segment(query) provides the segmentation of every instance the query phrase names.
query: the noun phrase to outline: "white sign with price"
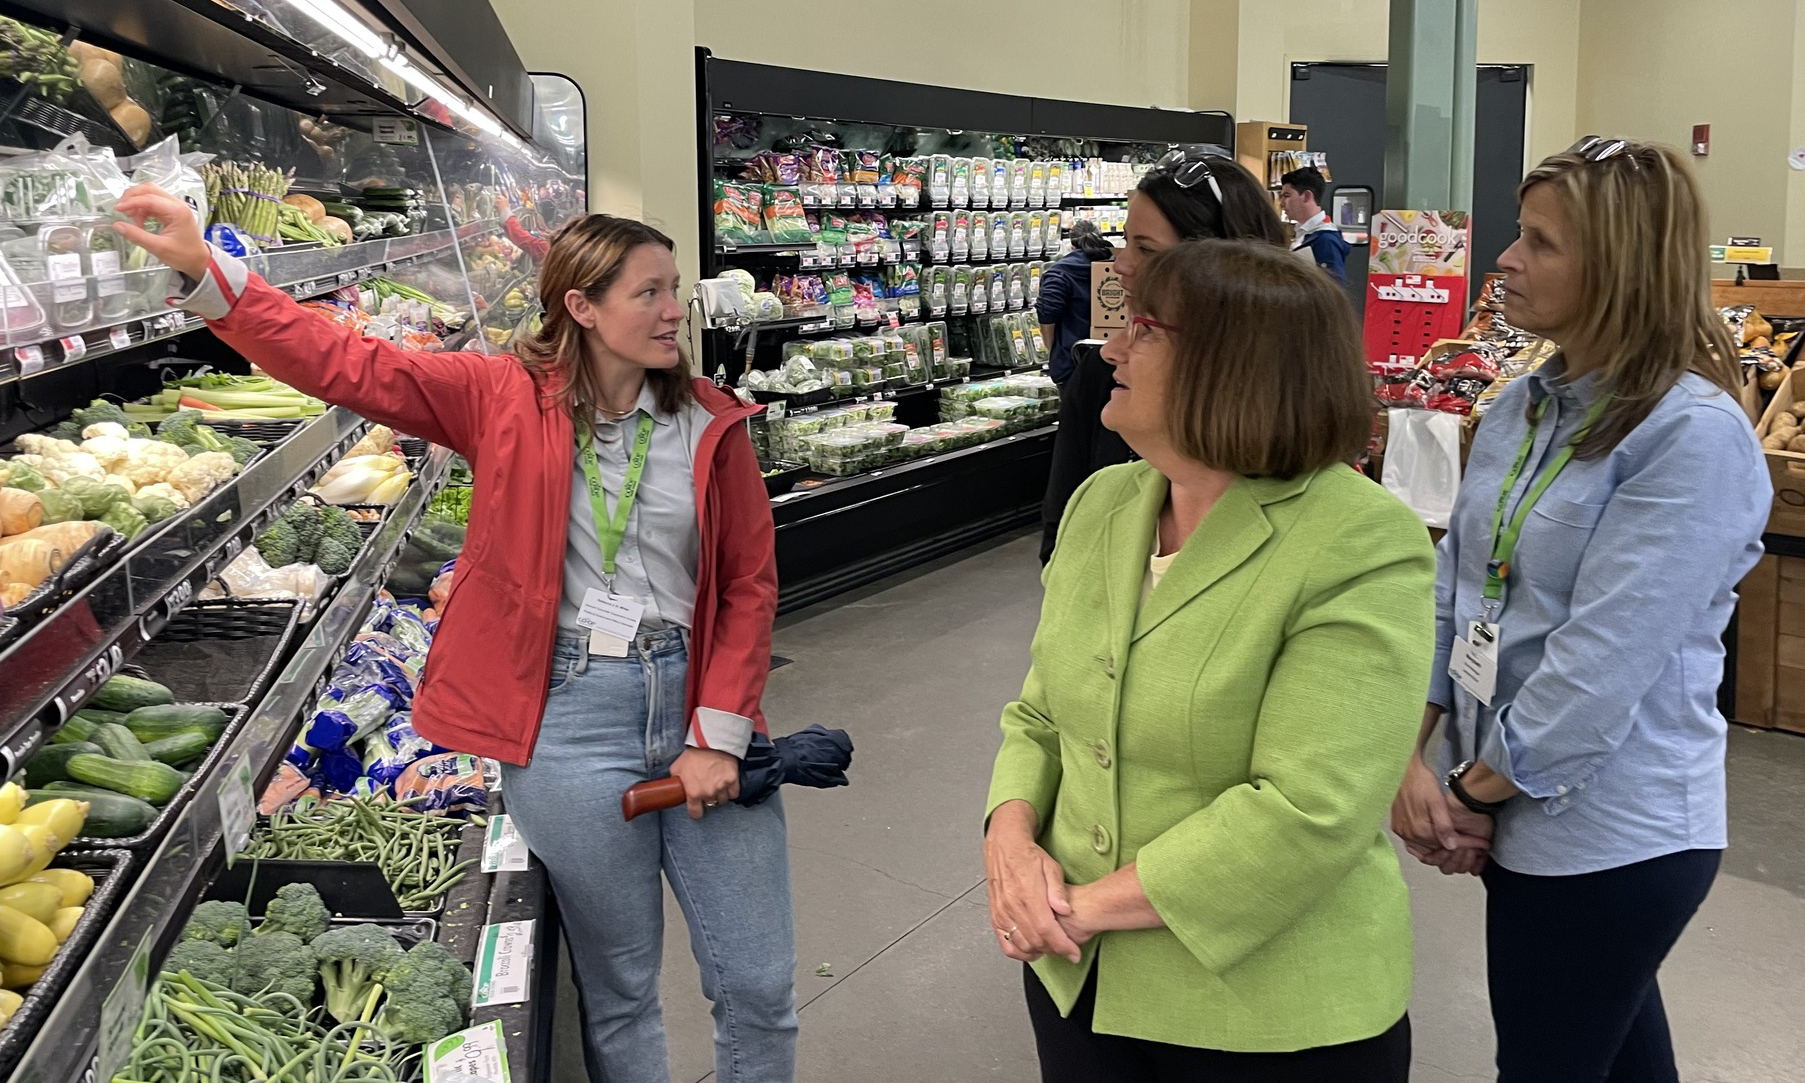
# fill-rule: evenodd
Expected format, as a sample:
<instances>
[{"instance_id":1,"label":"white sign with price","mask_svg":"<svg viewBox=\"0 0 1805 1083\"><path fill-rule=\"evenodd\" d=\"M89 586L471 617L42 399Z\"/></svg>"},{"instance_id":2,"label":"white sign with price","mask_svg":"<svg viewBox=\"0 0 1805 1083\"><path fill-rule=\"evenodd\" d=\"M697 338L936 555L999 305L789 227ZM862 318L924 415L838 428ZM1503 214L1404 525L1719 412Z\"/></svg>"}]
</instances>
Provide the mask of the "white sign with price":
<instances>
[{"instance_id":1,"label":"white sign with price","mask_svg":"<svg viewBox=\"0 0 1805 1083\"><path fill-rule=\"evenodd\" d=\"M97 1046L95 1079L110 1080L130 1060L135 1032L140 1022L149 986L151 942L154 929L147 932L132 955L125 972L101 1005Z\"/></svg>"},{"instance_id":2,"label":"white sign with price","mask_svg":"<svg viewBox=\"0 0 1805 1083\"><path fill-rule=\"evenodd\" d=\"M482 931L477 954L472 1007L478 1007L526 1002L530 996L534 943L534 920L488 924Z\"/></svg>"},{"instance_id":3,"label":"white sign with price","mask_svg":"<svg viewBox=\"0 0 1805 1083\"><path fill-rule=\"evenodd\" d=\"M530 863L530 852L524 839L507 814L497 813L490 818L486 833L481 869L486 873L526 871Z\"/></svg>"},{"instance_id":4,"label":"white sign with price","mask_svg":"<svg viewBox=\"0 0 1805 1083\"><path fill-rule=\"evenodd\" d=\"M126 327L121 325L113 327L109 334L109 342L114 349L122 350L128 348L131 344L131 338L130 333Z\"/></svg>"},{"instance_id":5,"label":"white sign with price","mask_svg":"<svg viewBox=\"0 0 1805 1083\"><path fill-rule=\"evenodd\" d=\"M33 343L15 348L14 354L18 369L20 378L34 375L43 370L45 363L45 357L41 346Z\"/></svg>"},{"instance_id":6,"label":"white sign with price","mask_svg":"<svg viewBox=\"0 0 1805 1083\"><path fill-rule=\"evenodd\" d=\"M256 802L251 768L248 759L240 758L222 775L217 796L223 840L229 863L244 849L255 821Z\"/></svg>"},{"instance_id":7,"label":"white sign with price","mask_svg":"<svg viewBox=\"0 0 1805 1083\"><path fill-rule=\"evenodd\" d=\"M505 1038L500 1020L492 1020L434 1042L428 1047L424 1058L426 1083L511 1083Z\"/></svg>"}]
</instances>

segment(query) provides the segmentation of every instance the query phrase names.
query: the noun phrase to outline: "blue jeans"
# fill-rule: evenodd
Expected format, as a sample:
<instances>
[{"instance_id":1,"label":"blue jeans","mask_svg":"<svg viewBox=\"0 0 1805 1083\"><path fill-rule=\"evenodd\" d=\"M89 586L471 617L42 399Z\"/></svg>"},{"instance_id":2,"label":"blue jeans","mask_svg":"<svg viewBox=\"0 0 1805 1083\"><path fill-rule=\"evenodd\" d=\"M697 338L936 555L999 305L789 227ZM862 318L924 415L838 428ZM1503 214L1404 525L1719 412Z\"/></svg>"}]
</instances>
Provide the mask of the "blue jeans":
<instances>
[{"instance_id":1,"label":"blue jeans","mask_svg":"<svg viewBox=\"0 0 1805 1083\"><path fill-rule=\"evenodd\" d=\"M705 996L713 1003L717 1074L722 1083L786 1083L793 1078L798 1023L793 1000L794 950L784 817L779 797L750 809L726 802L695 822L683 806L623 822L619 798L635 782L664 776L685 747L687 650L681 632L668 630L640 635L624 659L589 657L584 641L560 637L555 648L548 702L529 768L503 766L503 801L528 844L548 870L572 953L584 1020L585 1054L590 1079L599 1083L668 1083L669 1071L658 989L663 929L662 868L686 918Z\"/></svg>"}]
</instances>

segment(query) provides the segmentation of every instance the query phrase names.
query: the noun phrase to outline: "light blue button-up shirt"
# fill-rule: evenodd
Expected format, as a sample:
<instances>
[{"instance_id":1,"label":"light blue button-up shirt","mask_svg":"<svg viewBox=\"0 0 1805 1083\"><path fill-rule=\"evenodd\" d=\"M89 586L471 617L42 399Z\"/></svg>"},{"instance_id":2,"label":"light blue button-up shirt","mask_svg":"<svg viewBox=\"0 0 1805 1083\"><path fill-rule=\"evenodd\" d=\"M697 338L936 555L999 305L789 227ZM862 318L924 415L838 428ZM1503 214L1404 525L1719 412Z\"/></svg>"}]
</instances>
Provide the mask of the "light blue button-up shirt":
<instances>
[{"instance_id":1,"label":"light blue button-up shirt","mask_svg":"<svg viewBox=\"0 0 1805 1083\"><path fill-rule=\"evenodd\" d=\"M1476 434L1449 532L1438 549L1437 607L1438 645L1429 699L1450 711L1444 733L1444 768L1467 759L1481 759L1524 792L1499 814L1492 858L1510 870L1533 875L1570 875L1613 868L1679 851L1727 845L1724 770L1726 724L1715 703L1724 665L1722 634L1735 605L1735 587L1758 559L1773 492L1763 456L1748 419L1731 397L1696 375L1686 375L1631 434L1602 459L1572 461L1533 507L1519 538L1502 616L1497 689L1488 708L1447 676L1451 646L1481 614L1494 511L1506 475L1528 429L1527 406L1552 396L1526 465L1505 506L1506 523L1538 473L1574 435L1596 395L1595 375L1567 383L1559 357L1503 391Z\"/></svg>"}]
</instances>

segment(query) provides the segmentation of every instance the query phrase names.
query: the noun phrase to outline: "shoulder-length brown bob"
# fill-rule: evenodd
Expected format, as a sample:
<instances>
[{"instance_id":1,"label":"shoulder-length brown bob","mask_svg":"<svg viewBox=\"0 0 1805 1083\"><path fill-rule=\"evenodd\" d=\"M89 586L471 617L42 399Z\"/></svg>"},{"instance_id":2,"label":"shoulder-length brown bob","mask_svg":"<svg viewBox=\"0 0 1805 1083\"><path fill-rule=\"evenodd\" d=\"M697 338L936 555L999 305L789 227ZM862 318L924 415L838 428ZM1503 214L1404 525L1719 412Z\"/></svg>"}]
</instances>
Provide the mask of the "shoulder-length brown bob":
<instances>
[{"instance_id":1,"label":"shoulder-length brown bob","mask_svg":"<svg viewBox=\"0 0 1805 1083\"><path fill-rule=\"evenodd\" d=\"M674 241L657 229L639 221L602 214L592 214L569 221L553 234L539 277L538 292L545 309L540 331L518 343L517 356L547 394L575 418L591 412L601 403L594 360L590 355L584 329L570 314L564 300L569 290L577 290L598 303L619 277L631 252L642 245L655 245L674 251ZM674 368L647 370L646 379L653 389L660 413L675 414L693 397L689 361L685 353Z\"/></svg>"},{"instance_id":2,"label":"shoulder-length brown bob","mask_svg":"<svg viewBox=\"0 0 1805 1083\"><path fill-rule=\"evenodd\" d=\"M1139 312L1177 327L1167 418L1175 450L1209 466L1247 476L1288 478L1358 457L1371 435L1372 390L1351 305L1342 290L1324 273L1281 248L1254 241L1202 240L1177 245L1157 253L1138 274L1133 302Z\"/></svg>"}]
</instances>

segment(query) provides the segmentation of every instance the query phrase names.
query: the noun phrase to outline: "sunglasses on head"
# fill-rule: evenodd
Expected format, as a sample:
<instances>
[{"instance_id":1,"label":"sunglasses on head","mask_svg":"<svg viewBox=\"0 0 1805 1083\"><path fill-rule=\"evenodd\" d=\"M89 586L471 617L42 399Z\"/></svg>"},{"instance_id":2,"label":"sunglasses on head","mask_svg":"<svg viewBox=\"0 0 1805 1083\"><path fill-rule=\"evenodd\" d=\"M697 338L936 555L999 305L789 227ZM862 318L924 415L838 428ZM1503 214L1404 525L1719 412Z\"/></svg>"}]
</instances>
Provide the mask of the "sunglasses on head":
<instances>
[{"instance_id":1,"label":"sunglasses on head","mask_svg":"<svg viewBox=\"0 0 1805 1083\"><path fill-rule=\"evenodd\" d=\"M1153 172L1170 176L1180 189L1189 189L1206 181L1219 205L1224 201L1222 191L1207 159L1222 157L1214 147L1177 147L1171 150L1156 163Z\"/></svg>"},{"instance_id":2,"label":"sunglasses on head","mask_svg":"<svg viewBox=\"0 0 1805 1083\"><path fill-rule=\"evenodd\" d=\"M1566 153L1578 156L1588 163L1600 163L1622 156L1636 169L1640 168L1633 153L1632 145L1628 140L1597 135L1587 135L1567 149Z\"/></svg>"}]
</instances>

